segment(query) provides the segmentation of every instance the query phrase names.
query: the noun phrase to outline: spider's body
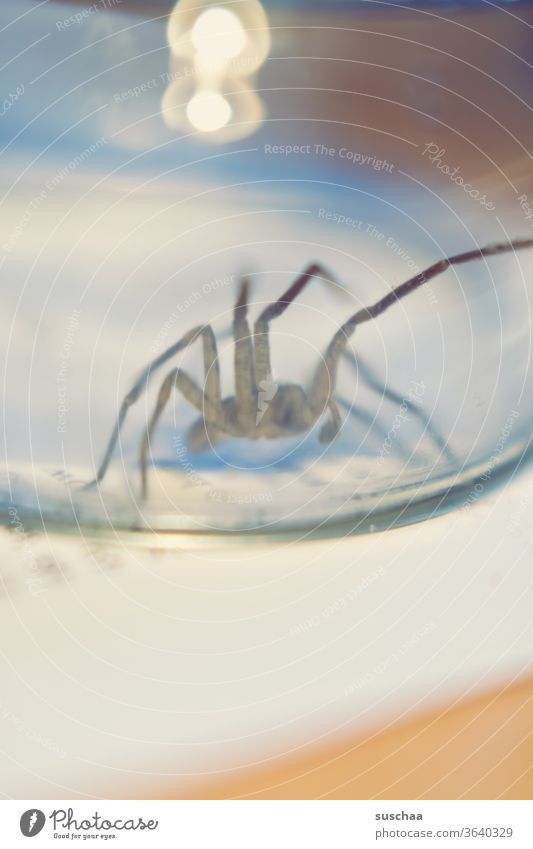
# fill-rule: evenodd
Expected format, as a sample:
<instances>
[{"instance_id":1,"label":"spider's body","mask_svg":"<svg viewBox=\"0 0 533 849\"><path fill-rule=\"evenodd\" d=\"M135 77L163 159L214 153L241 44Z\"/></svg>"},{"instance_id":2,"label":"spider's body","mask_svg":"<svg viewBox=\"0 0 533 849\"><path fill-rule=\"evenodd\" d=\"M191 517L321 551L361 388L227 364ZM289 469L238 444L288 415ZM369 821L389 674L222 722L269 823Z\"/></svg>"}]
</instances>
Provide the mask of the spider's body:
<instances>
[{"instance_id":1,"label":"spider's body","mask_svg":"<svg viewBox=\"0 0 533 849\"><path fill-rule=\"evenodd\" d=\"M246 438L253 440L262 438L273 439L304 433L311 429L322 413L312 409L304 391L300 386L288 384L279 386L273 385L274 394L271 401L264 400L261 396L269 394L255 391L252 398L255 407L252 414L242 409L236 396L232 396L223 400L217 422L213 423L201 417L196 420L187 433L187 446L195 454L228 437ZM261 410L261 406L265 406L261 415L254 411Z\"/></svg>"},{"instance_id":2,"label":"spider's body","mask_svg":"<svg viewBox=\"0 0 533 849\"><path fill-rule=\"evenodd\" d=\"M200 417L188 431L187 442L191 451L201 451L228 437L255 439L263 438L274 439L308 432L326 413L328 417L320 430L320 442L330 442L337 436L342 424L338 403L368 425L372 420L368 413L335 399L337 370L341 357L347 354L349 341L358 325L374 319L398 301L453 265L533 246L533 238L487 246L441 260L389 292L372 306L358 310L336 332L328 345L306 390L294 384L276 385L273 380L270 359L269 329L271 321L281 315L307 284L314 278L331 281L331 276L318 264L310 265L278 300L266 307L256 320L252 335L248 322L248 281L243 279L233 318L235 395L222 400L216 339L210 324L195 327L164 352L146 368L123 401L113 433L94 482L100 481L104 476L129 408L144 391L153 372L185 348L202 338L205 381L203 390L180 368L171 369L162 383L155 408L141 443L140 458L143 494L147 494L147 466L151 437L172 392L177 389L199 411ZM369 368L357 359L359 374L370 388L397 402L399 395L380 385ZM445 442L426 420L425 428L443 453L451 454ZM414 405L412 413L424 419L420 410Z\"/></svg>"}]
</instances>

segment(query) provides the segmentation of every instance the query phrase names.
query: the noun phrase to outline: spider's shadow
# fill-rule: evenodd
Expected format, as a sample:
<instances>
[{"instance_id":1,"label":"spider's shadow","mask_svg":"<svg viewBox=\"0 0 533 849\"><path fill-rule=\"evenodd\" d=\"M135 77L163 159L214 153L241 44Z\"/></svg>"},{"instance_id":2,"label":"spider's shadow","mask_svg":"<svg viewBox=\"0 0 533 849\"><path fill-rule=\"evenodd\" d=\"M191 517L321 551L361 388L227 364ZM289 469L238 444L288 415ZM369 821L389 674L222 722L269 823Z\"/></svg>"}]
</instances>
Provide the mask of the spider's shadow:
<instances>
[{"instance_id":1,"label":"spider's shadow","mask_svg":"<svg viewBox=\"0 0 533 849\"><path fill-rule=\"evenodd\" d=\"M171 425L162 429L158 439L158 449L153 458L154 465L160 468L169 470L174 469L179 471L190 464L196 472L217 472L230 468L268 473L301 469L326 454L338 456L346 451L347 445L342 445L343 440L339 439L326 446L320 444L318 440L319 425L302 437L285 437L274 440L249 440L240 438L231 438L199 453L194 453L181 449L179 456L172 454L172 447L178 437L180 446L185 446L184 432L175 430Z\"/></svg>"}]
</instances>

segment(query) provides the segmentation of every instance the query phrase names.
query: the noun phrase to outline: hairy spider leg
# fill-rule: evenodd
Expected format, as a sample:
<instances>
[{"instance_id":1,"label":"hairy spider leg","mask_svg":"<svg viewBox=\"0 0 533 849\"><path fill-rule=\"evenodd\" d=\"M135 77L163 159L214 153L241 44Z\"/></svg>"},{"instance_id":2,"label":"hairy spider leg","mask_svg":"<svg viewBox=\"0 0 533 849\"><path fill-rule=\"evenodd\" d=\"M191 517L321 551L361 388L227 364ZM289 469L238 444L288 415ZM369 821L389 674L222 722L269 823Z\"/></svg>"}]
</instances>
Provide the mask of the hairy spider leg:
<instances>
[{"instance_id":1,"label":"hairy spider leg","mask_svg":"<svg viewBox=\"0 0 533 849\"><path fill-rule=\"evenodd\" d=\"M332 442L337 436L343 424L341 415L339 409L339 405L343 407L351 416L357 419L370 428L374 429L384 437L388 435L384 427L377 423L371 414L361 409L355 407L347 401L343 399L334 399L330 397L327 406L331 414L331 419L325 422L319 433L319 441L324 444ZM401 440L398 437L396 441L403 455L408 456L409 452Z\"/></svg>"},{"instance_id":2,"label":"hairy spider leg","mask_svg":"<svg viewBox=\"0 0 533 849\"><path fill-rule=\"evenodd\" d=\"M102 480L107 470L129 409L139 398L146 389L153 373L174 356L191 345L201 337L203 341L203 348L206 385L206 391L213 403L221 407L221 396L219 366L216 341L212 328L208 325L201 325L192 329L179 340L163 352L146 367L135 382L121 403L118 416L104 455L94 480L85 485L85 488L92 487Z\"/></svg>"},{"instance_id":3,"label":"hairy spider leg","mask_svg":"<svg viewBox=\"0 0 533 849\"><path fill-rule=\"evenodd\" d=\"M327 405L336 382L336 378L339 361L347 345L357 326L376 318L403 298L446 270L451 266L511 251L533 247L533 239L520 239L509 242L490 245L440 260L398 286L370 307L360 309L345 322L334 335L326 350L324 357L316 371L308 397L313 412L318 415Z\"/></svg>"},{"instance_id":4,"label":"hairy spider leg","mask_svg":"<svg viewBox=\"0 0 533 849\"><path fill-rule=\"evenodd\" d=\"M268 383L272 381L269 338L268 334L270 322L281 315L311 280L315 278L323 281L335 283L334 277L320 263L313 263L308 266L300 276L296 279L282 296L263 310L256 321L254 327L254 352L256 381L258 386L264 382Z\"/></svg>"},{"instance_id":5,"label":"hairy spider leg","mask_svg":"<svg viewBox=\"0 0 533 849\"><path fill-rule=\"evenodd\" d=\"M169 399L172 389L179 389L187 400L200 412L205 419L213 421L218 420L221 414L220 405L201 390L183 370L177 368L171 370L164 379L159 391L156 404L153 412L141 441L139 458L141 471L142 493L145 499L147 495L147 472L148 452L151 446L151 437L156 426Z\"/></svg>"},{"instance_id":6,"label":"hairy spider leg","mask_svg":"<svg viewBox=\"0 0 533 849\"><path fill-rule=\"evenodd\" d=\"M148 452L152 436L173 389L178 389L202 415L202 421L220 427L223 431L225 424L220 391L219 365L215 338L208 358L204 355L206 379L205 396L182 370L174 369L166 377L161 386L155 408L142 440L140 450L140 459L142 494L145 499L148 493L147 474ZM251 335L247 320L249 289L249 280L244 276L241 281L239 292L234 308L235 378L238 415L251 416L252 422L255 417L256 400ZM214 399L212 394L213 384L211 374L214 370L216 375L216 393Z\"/></svg>"},{"instance_id":7,"label":"hairy spider leg","mask_svg":"<svg viewBox=\"0 0 533 849\"><path fill-rule=\"evenodd\" d=\"M386 386L373 370L360 356L356 356L355 352L347 348L344 352L343 356L354 369L366 385L377 394L400 406L404 405L414 417L418 419L438 450L443 453L449 462L455 462L454 453L438 430L431 422L422 408L412 401Z\"/></svg>"},{"instance_id":8,"label":"hairy spider leg","mask_svg":"<svg viewBox=\"0 0 533 849\"><path fill-rule=\"evenodd\" d=\"M255 420L257 409L257 390L254 361L252 338L247 318L249 295L249 281L247 277L242 277L238 297L234 308L233 319L235 392L237 415L240 424L244 427L250 427Z\"/></svg>"}]
</instances>

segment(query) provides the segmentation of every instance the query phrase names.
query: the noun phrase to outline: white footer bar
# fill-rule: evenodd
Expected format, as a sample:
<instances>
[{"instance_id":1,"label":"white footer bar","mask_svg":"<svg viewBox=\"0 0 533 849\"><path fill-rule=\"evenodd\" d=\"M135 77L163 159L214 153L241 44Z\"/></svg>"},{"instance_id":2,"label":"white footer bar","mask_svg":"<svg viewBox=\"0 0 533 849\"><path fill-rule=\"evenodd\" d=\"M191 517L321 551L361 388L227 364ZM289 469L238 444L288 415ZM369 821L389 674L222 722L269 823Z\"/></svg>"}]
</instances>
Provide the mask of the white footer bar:
<instances>
[{"instance_id":1,"label":"white footer bar","mask_svg":"<svg viewBox=\"0 0 533 849\"><path fill-rule=\"evenodd\" d=\"M6 847L29 846L42 847L78 844L102 846L186 847L190 849L298 849L365 849L369 847L435 847L487 847L515 849L533 849L533 802L527 801L260 801L5 801L0 801L0 844ZM27 842L35 837L35 845Z\"/></svg>"}]
</instances>

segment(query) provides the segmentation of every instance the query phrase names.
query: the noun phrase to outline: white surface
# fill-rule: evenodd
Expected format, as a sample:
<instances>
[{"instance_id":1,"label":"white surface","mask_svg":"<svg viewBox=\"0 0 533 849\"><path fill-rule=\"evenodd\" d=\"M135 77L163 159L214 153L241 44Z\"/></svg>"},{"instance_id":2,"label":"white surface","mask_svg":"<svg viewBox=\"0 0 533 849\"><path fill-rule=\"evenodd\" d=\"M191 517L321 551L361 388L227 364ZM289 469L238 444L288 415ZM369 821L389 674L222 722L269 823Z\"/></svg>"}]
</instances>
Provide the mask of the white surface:
<instances>
[{"instance_id":1,"label":"white surface","mask_svg":"<svg viewBox=\"0 0 533 849\"><path fill-rule=\"evenodd\" d=\"M3 684L0 717L3 753L0 791L10 797L157 796L169 781L174 789L187 788L214 772L254 764L333 734L379 725L431 704L440 704L532 671L533 632L529 518L533 495L531 473L473 506L410 528L362 537L325 542L158 553L96 547L88 542L1 535L4 594L1 605L4 640L0 673Z\"/></svg>"}]
</instances>

